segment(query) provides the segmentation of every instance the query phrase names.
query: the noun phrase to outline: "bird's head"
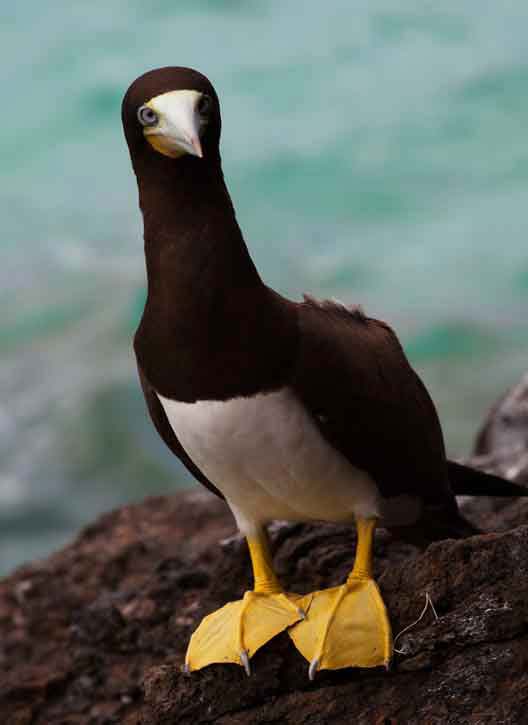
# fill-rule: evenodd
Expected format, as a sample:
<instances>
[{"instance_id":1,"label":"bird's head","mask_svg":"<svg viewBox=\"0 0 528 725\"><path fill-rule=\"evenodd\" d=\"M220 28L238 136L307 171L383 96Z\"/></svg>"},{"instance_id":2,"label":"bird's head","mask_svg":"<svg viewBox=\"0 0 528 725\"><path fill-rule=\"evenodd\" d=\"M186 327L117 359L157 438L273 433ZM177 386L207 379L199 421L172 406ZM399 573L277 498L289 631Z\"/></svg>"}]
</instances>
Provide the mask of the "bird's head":
<instances>
[{"instance_id":1,"label":"bird's head","mask_svg":"<svg viewBox=\"0 0 528 725\"><path fill-rule=\"evenodd\" d=\"M166 67L147 72L135 80L126 92L122 105L122 118L125 135L133 162L146 155L151 158L153 154L173 163L181 163L181 159L193 158L197 164L217 160L221 125L219 102L213 86L205 76L194 70L182 67Z\"/></svg>"}]
</instances>

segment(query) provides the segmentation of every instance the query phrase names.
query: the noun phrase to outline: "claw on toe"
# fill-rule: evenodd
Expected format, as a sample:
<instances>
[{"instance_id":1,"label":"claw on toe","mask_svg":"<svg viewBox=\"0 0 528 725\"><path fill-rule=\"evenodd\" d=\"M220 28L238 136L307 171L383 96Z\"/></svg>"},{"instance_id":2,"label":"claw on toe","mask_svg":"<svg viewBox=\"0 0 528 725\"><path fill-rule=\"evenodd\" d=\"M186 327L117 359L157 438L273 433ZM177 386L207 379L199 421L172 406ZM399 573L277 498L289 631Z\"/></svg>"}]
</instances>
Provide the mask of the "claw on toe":
<instances>
[{"instance_id":1,"label":"claw on toe","mask_svg":"<svg viewBox=\"0 0 528 725\"><path fill-rule=\"evenodd\" d=\"M258 649L279 633L303 619L311 601L311 596L301 597L280 592L275 593L247 592L242 600L229 603L220 609L205 617L191 637L186 656L186 671L197 670L214 663L234 663L242 666L248 676L251 674L250 659Z\"/></svg>"},{"instance_id":2,"label":"claw on toe","mask_svg":"<svg viewBox=\"0 0 528 725\"><path fill-rule=\"evenodd\" d=\"M371 579L349 579L347 583L339 587L316 592L306 620L300 622L288 632L297 648L310 664L308 674L312 681L319 669L337 669L347 667L366 667L387 666L392 656L392 638L390 625L385 607L376 583Z\"/></svg>"},{"instance_id":3,"label":"claw on toe","mask_svg":"<svg viewBox=\"0 0 528 725\"><path fill-rule=\"evenodd\" d=\"M318 670L320 661L319 658L314 658L311 662L309 667L308 674L310 681L313 681Z\"/></svg>"},{"instance_id":4,"label":"claw on toe","mask_svg":"<svg viewBox=\"0 0 528 725\"><path fill-rule=\"evenodd\" d=\"M251 675L251 670L248 653L245 649L240 652L240 659L242 666L243 666L248 677Z\"/></svg>"}]
</instances>

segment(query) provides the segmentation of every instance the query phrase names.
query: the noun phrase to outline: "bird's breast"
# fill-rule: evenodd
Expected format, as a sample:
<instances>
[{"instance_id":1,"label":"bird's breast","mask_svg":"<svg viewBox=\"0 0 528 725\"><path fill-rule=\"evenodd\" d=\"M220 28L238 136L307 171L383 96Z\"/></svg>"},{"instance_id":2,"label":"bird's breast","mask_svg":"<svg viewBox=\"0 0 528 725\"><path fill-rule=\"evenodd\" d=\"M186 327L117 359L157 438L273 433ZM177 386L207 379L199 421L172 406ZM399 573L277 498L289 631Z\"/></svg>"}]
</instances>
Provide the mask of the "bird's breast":
<instances>
[{"instance_id":1,"label":"bird's breast","mask_svg":"<svg viewBox=\"0 0 528 725\"><path fill-rule=\"evenodd\" d=\"M190 458L222 492L239 518L262 521L273 519L347 521L356 515L379 516L379 492L374 482L365 472L355 467L323 437L308 411L287 386L274 392L234 398L226 401L204 400L190 403L159 397L172 428Z\"/></svg>"}]
</instances>

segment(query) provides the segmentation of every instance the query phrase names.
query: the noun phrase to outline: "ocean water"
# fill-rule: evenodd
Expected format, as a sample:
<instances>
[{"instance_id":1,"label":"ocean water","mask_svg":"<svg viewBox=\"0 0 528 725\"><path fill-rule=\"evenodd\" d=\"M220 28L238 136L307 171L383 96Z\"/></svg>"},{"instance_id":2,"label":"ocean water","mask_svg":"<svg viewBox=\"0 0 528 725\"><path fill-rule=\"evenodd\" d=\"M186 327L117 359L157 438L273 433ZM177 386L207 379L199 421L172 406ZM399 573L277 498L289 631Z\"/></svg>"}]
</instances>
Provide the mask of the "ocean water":
<instances>
[{"instance_id":1,"label":"ocean water","mask_svg":"<svg viewBox=\"0 0 528 725\"><path fill-rule=\"evenodd\" d=\"M120 125L120 100L131 80L149 68L172 64L194 66L209 75L223 100L223 167L249 247L266 281L293 298L306 291L357 303L393 324L438 406L451 454L466 454L486 409L528 366L528 232L528 5L517 2L338 1L248 0L94 0L89 3L18 1L0 6L0 70L3 116L0 137L0 572L50 552L98 513L123 502L190 484L189 477L164 448L147 419L135 372L130 342L144 302L144 261L136 190Z\"/></svg>"}]
</instances>

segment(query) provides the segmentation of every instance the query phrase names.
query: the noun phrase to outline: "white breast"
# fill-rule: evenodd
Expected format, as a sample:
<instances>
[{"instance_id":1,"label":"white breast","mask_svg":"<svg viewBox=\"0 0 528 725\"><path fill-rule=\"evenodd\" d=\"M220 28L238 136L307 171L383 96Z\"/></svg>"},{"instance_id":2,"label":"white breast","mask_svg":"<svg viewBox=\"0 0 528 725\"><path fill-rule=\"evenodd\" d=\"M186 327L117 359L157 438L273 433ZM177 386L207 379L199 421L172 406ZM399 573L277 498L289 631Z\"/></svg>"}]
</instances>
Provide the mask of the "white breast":
<instances>
[{"instance_id":1,"label":"white breast","mask_svg":"<svg viewBox=\"0 0 528 725\"><path fill-rule=\"evenodd\" d=\"M380 516L380 500L377 486L366 473L354 467L322 437L308 412L288 387L275 392L225 401L202 401L186 403L159 397L172 428L190 458L222 492L233 510L242 531L246 532L253 524L275 519L346 521L356 516Z\"/></svg>"}]
</instances>

